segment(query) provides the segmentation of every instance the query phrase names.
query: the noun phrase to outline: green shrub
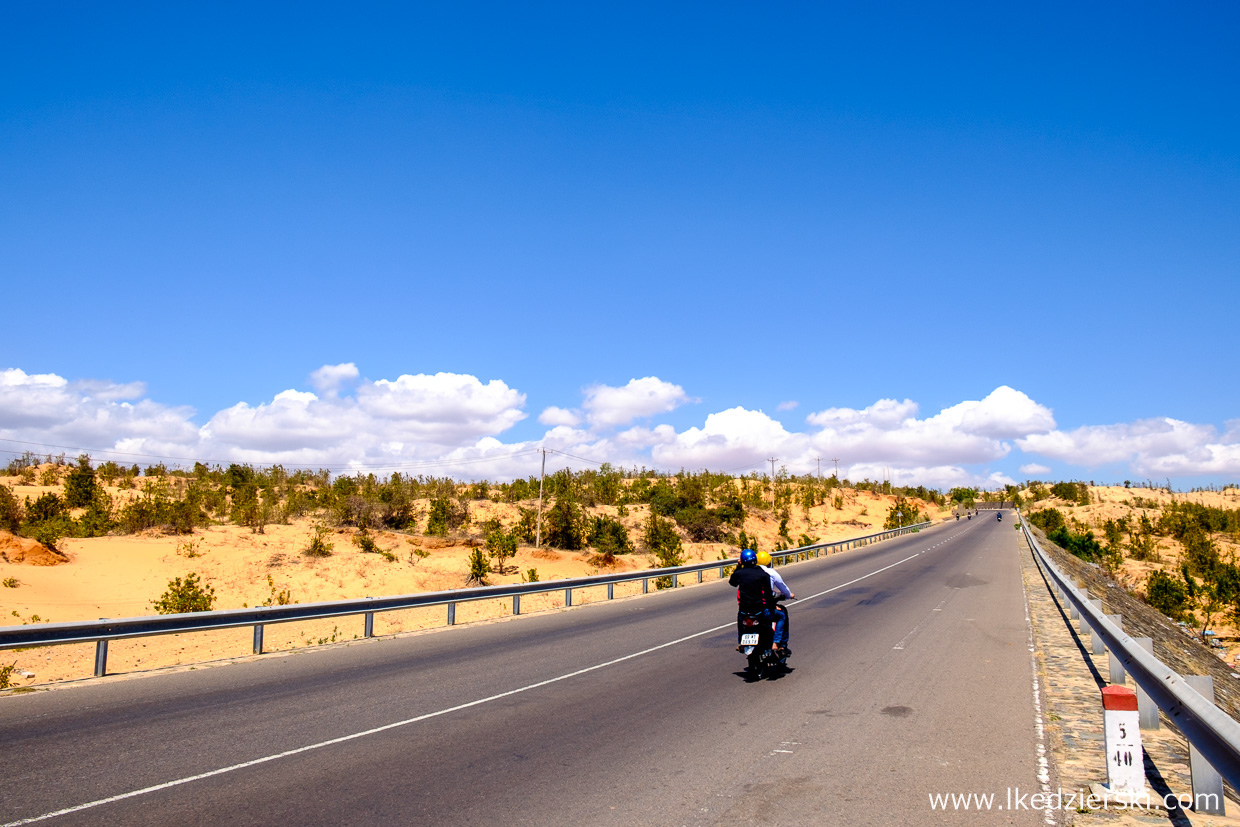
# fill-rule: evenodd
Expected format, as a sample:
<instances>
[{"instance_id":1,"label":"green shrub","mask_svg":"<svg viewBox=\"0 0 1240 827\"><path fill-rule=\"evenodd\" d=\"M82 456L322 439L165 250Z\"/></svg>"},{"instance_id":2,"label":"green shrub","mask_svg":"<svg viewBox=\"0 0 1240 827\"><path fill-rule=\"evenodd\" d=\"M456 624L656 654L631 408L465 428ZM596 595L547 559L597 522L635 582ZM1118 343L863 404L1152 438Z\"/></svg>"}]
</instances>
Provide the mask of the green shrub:
<instances>
[{"instance_id":1,"label":"green shrub","mask_svg":"<svg viewBox=\"0 0 1240 827\"><path fill-rule=\"evenodd\" d=\"M1105 550L1091 534L1077 534L1070 531L1064 526L1046 534L1048 539L1070 553L1090 562L1100 562L1104 560Z\"/></svg>"},{"instance_id":2,"label":"green shrub","mask_svg":"<svg viewBox=\"0 0 1240 827\"><path fill-rule=\"evenodd\" d=\"M266 579L269 587L269 595L261 605L264 606L287 605L295 603L291 596L291 589L278 590L275 584L272 576L268 574Z\"/></svg>"},{"instance_id":3,"label":"green shrub","mask_svg":"<svg viewBox=\"0 0 1240 827\"><path fill-rule=\"evenodd\" d=\"M305 556L316 558L323 558L331 556L333 552L333 544L327 541L329 534L329 529L325 526L320 524L314 526L309 544L302 552Z\"/></svg>"},{"instance_id":4,"label":"green shrub","mask_svg":"<svg viewBox=\"0 0 1240 827\"><path fill-rule=\"evenodd\" d=\"M158 614L171 614L210 611L216 599L213 587L201 583L196 573L188 573L184 579L178 577L169 582L167 590L153 605Z\"/></svg>"},{"instance_id":5,"label":"green shrub","mask_svg":"<svg viewBox=\"0 0 1240 827\"><path fill-rule=\"evenodd\" d=\"M1040 528L1047 534L1061 528L1066 528L1066 522L1063 513L1054 508L1049 508L1027 514L1026 519L1032 524Z\"/></svg>"},{"instance_id":6,"label":"green shrub","mask_svg":"<svg viewBox=\"0 0 1240 827\"><path fill-rule=\"evenodd\" d=\"M895 529L925 521L925 517L912 502L903 497L898 496L893 504L889 509L884 524L884 529Z\"/></svg>"},{"instance_id":7,"label":"green shrub","mask_svg":"<svg viewBox=\"0 0 1240 827\"><path fill-rule=\"evenodd\" d=\"M7 485L0 485L0 529L16 534L20 530L20 526L24 519L24 512L20 503Z\"/></svg>"},{"instance_id":8,"label":"green shrub","mask_svg":"<svg viewBox=\"0 0 1240 827\"><path fill-rule=\"evenodd\" d=\"M468 511L457 499L443 492L431 499L428 519L425 534L435 536L446 536L450 531L454 531L463 527L468 523Z\"/></svg>"},{"instance_id":9,"label":"green shrub","mask_svg":"<svg viewBox=\"0 0 1240 827\"><path fill-rule=\"evenodd\" d=\"M64 500L52 492L48 492L41 495L32 504L28 498L25 507L25 515L28 523L36 523L48 521L64 514L67 510Z\"/></svg>"},{"instance_id":10,"label":"green shrub","mask_svg":"<svg viewBox=\"0 0 1240 827\"><path fill-rule=\"evenodd\" d=\"M597 562L608 565L613 564L617 555L630 553L634 551L627 529L622 523L614 518L605 515L595 517L589 531L589 544L596 549L598 558Z\"/></svg>"}]
</instances>

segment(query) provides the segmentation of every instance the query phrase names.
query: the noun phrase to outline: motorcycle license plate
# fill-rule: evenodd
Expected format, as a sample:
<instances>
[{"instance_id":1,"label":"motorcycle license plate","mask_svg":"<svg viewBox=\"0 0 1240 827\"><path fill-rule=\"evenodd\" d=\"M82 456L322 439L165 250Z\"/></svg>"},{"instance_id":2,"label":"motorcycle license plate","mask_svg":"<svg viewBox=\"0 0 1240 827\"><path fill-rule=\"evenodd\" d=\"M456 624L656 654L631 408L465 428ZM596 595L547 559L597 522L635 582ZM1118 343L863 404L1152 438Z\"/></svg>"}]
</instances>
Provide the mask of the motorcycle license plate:
<instances>
[{"instance_id":1,"label":"motorcycle license plate","mask_svg":"<svg viewBox=\"0 0 1240 827\"><path fill-rule=\"evenodd\" d=\"M759 633L753 633L749 634L743 634L741 637L741 646L757 646L759 639Z\"/></svg>"}]
</instances>

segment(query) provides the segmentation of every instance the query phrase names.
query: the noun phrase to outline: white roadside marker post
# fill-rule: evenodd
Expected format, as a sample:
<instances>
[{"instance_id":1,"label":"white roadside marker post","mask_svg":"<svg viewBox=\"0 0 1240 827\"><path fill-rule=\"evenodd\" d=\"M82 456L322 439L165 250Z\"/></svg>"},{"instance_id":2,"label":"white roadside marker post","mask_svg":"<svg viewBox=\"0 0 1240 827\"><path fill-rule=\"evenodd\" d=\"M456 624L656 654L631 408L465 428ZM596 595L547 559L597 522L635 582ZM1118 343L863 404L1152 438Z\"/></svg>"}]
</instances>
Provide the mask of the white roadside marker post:
<instances>
[{"instance_id":1,"label":"white roadside marker post","mask_svg":"<svg viewBox=\"0 0 1240 827\"><path fill-rule=\"evenodd\" d=\"M1107 781L1105 797L1119 804L1148 803L1148 794L1146 788L1142 745L1140 732L1137 696L1134 690L1125 686L1107 686L1102 689L1104 716L1104 739L1107 758Z\"/></svg>"}]
</instances>

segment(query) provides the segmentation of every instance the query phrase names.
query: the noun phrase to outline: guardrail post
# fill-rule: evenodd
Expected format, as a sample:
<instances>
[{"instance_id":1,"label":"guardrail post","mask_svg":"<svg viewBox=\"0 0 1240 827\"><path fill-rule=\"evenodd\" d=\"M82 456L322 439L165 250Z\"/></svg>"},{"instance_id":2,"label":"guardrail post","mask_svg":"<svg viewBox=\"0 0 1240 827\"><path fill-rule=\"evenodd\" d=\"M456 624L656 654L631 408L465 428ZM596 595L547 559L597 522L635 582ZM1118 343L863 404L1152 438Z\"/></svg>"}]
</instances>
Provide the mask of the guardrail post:
<instances>
[{"instance_id":1,"label":"guardrail post","mask_svg":"<svg viewBox=\"0 0 1240 827\"><path fill-rule=\"evenodd\" d=\"M1126 682L1126 672L1120 659L1114 651L1109 652L1109 681L1111 685L1124 685ZM1122 616L1118 614L1106 615L1107 618L1122 630Z\"/></svg>"},{"instance_id":2,"label":"guardrail post","mask_svg":"<svg viewBox=\"0 0 1240 827\"><path fill-rule=\"evenodd\" d=\"M565 588L565 607L572 607L572 588Z\"/></svg>"},{"instance_id":3,"label":"guardrail post","mask_svg":"<svg viewBox=\"0 0 1240 827\"><path fill-rule=\"evenodd\" d=\"M647 595L649 584L649 578L642 578L642 593Z\"/></svg>"},{"instance_id":4,"label":"guardrail post","mask_svg":"<svg viewBox=\"0 0 1240 827\"><path fill-rule=\"evenodd\" d=\"M447 603L447 625L451 626L455 624L456 603Z\"/></svg>"},{"instance_id":5,"label":"guardrail post","mask_svg":"<svg viewBox=\"0 0 1240 827\"><path fill-rule=\"evenodd\" d=\"M512 608L512 615L520 615L520 594L515 594L517 595L513 595Z\"/></svg>"},{"instance_id":6,"label":"guardrail post","mask_svg":"<svg viewBox=\"0 0 1240 827\"><path fill-rule=\"evenodd\" d=\"M1067 600L1069 604L1069 616L1071 620L1076 620L1081 617L1080 613L1075 603L1067 598L1067 592L1065 588L1064 592L1065 594L1065 600ZM1078 582L1078 589L1080 584Z\"/></svg>"},{"instance_id":7,"label":"guardrail post","mask_svg":"<svg viewBox=\"0 0 1240 827\"><path fill-rule=\"evenodd\" d=\"M607 599L610 600L614 598L614 583L607 583Z\"/></svg>"},{"instance_id":8,"label":"guardrail post","mask_svg":"<svg viewBox=\"0 0 1240 827\"><path fill-rule=\"evenodd\" d=\"M105 639L99 639L96 644L96 650L94 672L94 677L102 677L106 675L108 648L109 641Z\"/></svg>"},{"instance_id":9,"label":"guardrail post","mask_svg":"<svg viewBox=\"0 0 1240 827\"><path fill-rule=\"evenodd\" d=\"M1106 647L1098 630L1089 627L1091 635L1091 654L1097 655L1102 654L1106 651ZM1089 598L1090 602L1099 613L1102 613L1102 600L1099 598ZM1085 629L1086 623L1082 619L1082 633Z\"/></svg>"},{"instance_id":10,"label":"guardrail post","mask_svg":"<svg viewBox=\"0 0 1240 827\"><path fill-rule=\"evenodd\" d=\"M364 638L369 638L373 637L373 630L374 612L366 612L364 615Z\"/></svg>"},{"instance_id":11,"label":"guardrail post","mask_svg":"<svg viewBox=\"0 0 1240 827\"><path fill-rule=\"evenodd\" d=\"M1190 743L1190 770L1192 782L1192 809L1196 812L1217 815L1224 815L1223 785L1221 775ZM1196 691L1211 704L1215 703L1212 676L1203 676L1191 675L1184 678L1191 688Z\"/></svg>"},{"instance_id":12,"label":"guardrail post","mask_svg":"<svg viewBox=\"0 0 1240 827\"><path fill-rule=\"evenodd\" d=\"M1081 613L1079 618L1078 627L1078 632L1082 635L1091 630L1085 615L1086 614ZM1101 600L1097 598L1086 597L1086 600L1101 610Z\"/></svg>"},{"instance_id":13,"label":"guardrail post","mask_svg":"<svg viewBox=\"0 0 1240 827\"><path fill-rule=\"evenodd\" d=\"M672 574L672 589L678 588L678 574Z\"/></svg>"},{"instance_id":14,"label":"guardrail post","mask_svg":"<svg viewBox=\"0 0 1240 827\"><path fill-rule=\"evenodd\" d=\"M256 624L253 628L253 654L263 654L263 648L264 626L261 624Z\"/></svg>"},{"instance_id":15,"label":"guardrail post","mask_svg":"<svg viewBox=\"0 0 1240 827\"><path fill-rule=\"evenodd\" d=\"M702 583L703 581L703 572L704 571L700 570L697 573L697 579L698 583Z\"/></svg>"},{"instance_id":16,"label":"guardrail post","mask_svg":"<svg viewBox=\"0 0 1240 827\"><path fill-rule=\"evenodd\" d=\"M1158 706L1154 701L1138 684L1136 690L1141 729L1156 730L1160 728L1159 711ZM1134 642L1152 655L1154 654L1153 640L1149 637L1132 638Z\"/></svg>"}]
</instances>

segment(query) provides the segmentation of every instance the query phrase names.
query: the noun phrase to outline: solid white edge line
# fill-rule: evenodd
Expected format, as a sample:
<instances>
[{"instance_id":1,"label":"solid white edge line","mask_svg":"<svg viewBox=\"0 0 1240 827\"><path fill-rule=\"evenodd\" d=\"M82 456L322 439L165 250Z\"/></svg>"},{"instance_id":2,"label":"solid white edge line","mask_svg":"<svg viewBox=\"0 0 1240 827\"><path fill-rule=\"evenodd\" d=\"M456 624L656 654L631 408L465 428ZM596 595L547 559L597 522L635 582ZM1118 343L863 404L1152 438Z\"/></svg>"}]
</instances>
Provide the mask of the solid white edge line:
<instances>
[{"instance_id":1,"label":"solid white edge line","mask_svg":"<svg viewBox=\"0 0 1240 827\"><path fill-rule=\"evenodd\" d=\"M732 627L733 621L630 654L542 681L462 704L362 731L232 765L93 801L32 817L4 823L1 827L18 827L140 796L315 750L413 724L539 688L624 662L678 644ZM923 554L924 550L867 574L796 601L800 604L831 593L898 566Z\"/></svg>"}]
</instances>

